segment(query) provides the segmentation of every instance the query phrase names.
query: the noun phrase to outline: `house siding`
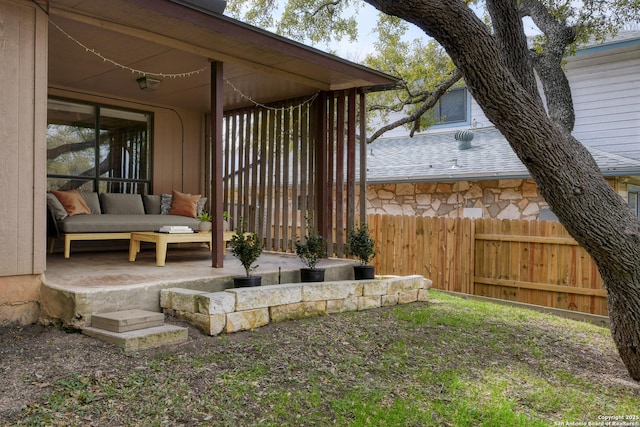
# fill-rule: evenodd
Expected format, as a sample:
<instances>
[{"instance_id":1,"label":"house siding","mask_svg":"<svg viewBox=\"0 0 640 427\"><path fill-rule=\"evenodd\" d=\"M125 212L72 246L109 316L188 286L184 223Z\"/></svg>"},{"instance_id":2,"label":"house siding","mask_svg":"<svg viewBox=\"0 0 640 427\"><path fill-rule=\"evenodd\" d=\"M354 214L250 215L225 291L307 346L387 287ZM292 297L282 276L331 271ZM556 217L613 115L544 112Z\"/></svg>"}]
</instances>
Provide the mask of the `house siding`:
<instances>
[{"instance_id":1,"label":"house siding","mask_svg":"<svg viewBox=\"0 0 640 427\"><path fill-rule=\"evenodd\" d=\"M44 169L46 154L43 130L46 126L47 42L47 16L32 3L0 0L0 55L3 65L0 69L0 189L0 234L2 241L0 249L0 324L33 322L39 316L38 292L45 266L46 254L45 178L44 173L33 173Z\"/></svg>"},{"instance_id":2,"label":"house siding","mask_svg":"<svg viewBox=\"0 0 640 427\"><path fill-rule=\"evenodd\" d=\"M636 40L637 43L627 44L622 48L614 50L613 45L575 56L568 62L566 68L573 96L576 118L574 136L585 145L633 158L640 159L640 104L637 100L640 96L640 40Z\"/></svg>"}]
</instances>

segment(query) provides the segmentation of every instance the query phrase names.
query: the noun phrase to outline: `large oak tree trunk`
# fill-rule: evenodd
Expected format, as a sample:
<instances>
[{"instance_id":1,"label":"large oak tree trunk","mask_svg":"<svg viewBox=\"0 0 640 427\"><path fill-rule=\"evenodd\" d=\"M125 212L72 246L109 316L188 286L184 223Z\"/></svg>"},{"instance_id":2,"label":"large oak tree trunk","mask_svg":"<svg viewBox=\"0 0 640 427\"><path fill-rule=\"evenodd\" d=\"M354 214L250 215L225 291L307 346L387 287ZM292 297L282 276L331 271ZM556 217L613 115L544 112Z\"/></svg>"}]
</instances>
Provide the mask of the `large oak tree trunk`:
<instances>
[{"instance_id":1,"label":"large oak tree trunk","mask_svg":"<svg viewBox=\"0 0 640 427\"><path fill-rule=\"evenodd\" d=\"M487 116L506 138L515 152L528 169L545 199L566 229L589 253L595 261L607 290L612 334L622 360L634 380L640 381L640 224L633 211L605 180L587 149L549 118L537 99L521 85L511 72L495 40L486 27L461 0L417 0L413 1L365 0L380 10L416 24L442 45L462 72L468 88ZM515 7L516 0L504 0Z\"/></svg>"}]
</instances>

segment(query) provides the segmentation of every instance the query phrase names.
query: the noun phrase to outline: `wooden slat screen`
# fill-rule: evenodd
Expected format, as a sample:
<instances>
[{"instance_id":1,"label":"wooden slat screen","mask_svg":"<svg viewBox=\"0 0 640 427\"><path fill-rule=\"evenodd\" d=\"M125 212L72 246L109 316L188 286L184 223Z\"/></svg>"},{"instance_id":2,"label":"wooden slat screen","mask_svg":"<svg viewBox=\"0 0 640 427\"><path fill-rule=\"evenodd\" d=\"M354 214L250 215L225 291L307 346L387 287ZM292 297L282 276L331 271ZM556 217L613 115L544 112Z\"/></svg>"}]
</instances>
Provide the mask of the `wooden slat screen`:
<instances>
[{"instance_id":1,"label":"wooden slat screen","mask_svg":"<svg viewBox=\"0 0 640 427\"><path fill-rule=\"evenodd\" d=\"M313 103L298 99L267 106L258 106L225 113L223 200L224 209L229 213L231 226L235 228L242 218L247 224L247 229L258 233L263 239L266 250L293 252L295 239L304 233L305 215L308 211L317 223L317 216L329 211L325 219L329 224L329 232L323 235L330 255L343 256L346 232L355 225L356 188L355 159L356 147L356 96L355 91L345 92L340 91L316 98ZM317 205L317 185L321 185L328 196L327 204L320 210ZM317 158L318 153L325 155L324 169L319 170ZM325 126L318 125L319 116L326 121ZM326 108L326 115L318 114L320 108Z\"/></svg>"}]
</instances>

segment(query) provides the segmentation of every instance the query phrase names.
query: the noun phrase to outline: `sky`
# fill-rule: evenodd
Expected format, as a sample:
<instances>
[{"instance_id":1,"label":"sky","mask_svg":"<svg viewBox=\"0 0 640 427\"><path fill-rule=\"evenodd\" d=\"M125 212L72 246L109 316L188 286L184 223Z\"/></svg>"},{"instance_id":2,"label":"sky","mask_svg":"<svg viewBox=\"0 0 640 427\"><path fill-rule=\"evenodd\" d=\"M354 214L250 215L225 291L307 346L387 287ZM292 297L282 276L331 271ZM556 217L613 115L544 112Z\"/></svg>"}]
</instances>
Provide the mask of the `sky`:
<instances>
[{"instance_id":1,"label":"sky","mask_svg":"<svg viewBox=\"0 0 640 427\"><path fill-rule=\"evenodd\" d=\"M374 51L373 43L375 42L376 36L373 30L376 24L377 16L378 11L371 5L365 3L364 7L360 8L357 16L358 24L358 40L354 42L350 42L346 40L337 43L330 48L335 51L337 55L345 59L355 62L362 62L366 56ZM430 39L422 30L413 24L409 24L409 30L405 36L405 40L410 41L419 38L426 40ZM525 33L530 36L539 34L539 30L535 26L531 20L527 18L524 23L525 27ZM314 46L322 50L327 50L325 46ZM283 2L287 0L279 0Z\"/></svg>"}]
</instances>

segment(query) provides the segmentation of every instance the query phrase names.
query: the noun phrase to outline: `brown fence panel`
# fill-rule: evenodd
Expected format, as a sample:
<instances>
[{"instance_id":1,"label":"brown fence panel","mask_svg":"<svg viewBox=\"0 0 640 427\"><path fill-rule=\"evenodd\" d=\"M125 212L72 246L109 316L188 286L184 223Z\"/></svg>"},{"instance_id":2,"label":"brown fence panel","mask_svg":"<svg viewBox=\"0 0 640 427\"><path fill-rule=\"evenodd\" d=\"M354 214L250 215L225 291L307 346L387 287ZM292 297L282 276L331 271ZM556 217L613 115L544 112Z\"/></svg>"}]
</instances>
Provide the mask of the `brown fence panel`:
<instances>
[{"instance_id":1,"label":"brown fence panel","mask_svg":"<svg viewBox=\"0 0 640 427\"><path fill-rule=\"evenodd\" d=\"M368 222L376 242L377 257L373 260L379 274L402 275L419 274L433 280L433 288L601 315L607 315L606 293L596 266L588 255L558 222L551 222L510 220L369 215Z\"/></svg>"}]
</instances>

